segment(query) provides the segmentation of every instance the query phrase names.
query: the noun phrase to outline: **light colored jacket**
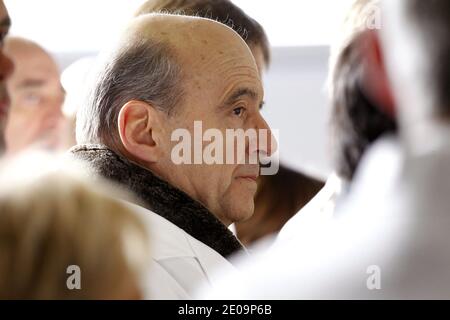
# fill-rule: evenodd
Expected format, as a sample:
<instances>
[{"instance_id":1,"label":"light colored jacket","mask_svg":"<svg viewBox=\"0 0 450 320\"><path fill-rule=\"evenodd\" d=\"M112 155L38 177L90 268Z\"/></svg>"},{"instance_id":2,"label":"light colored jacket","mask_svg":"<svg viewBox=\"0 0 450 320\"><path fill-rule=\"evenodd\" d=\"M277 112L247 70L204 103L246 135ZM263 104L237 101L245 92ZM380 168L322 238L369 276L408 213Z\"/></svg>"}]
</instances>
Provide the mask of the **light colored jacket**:
<instances>
[{"instance_id":1,"label":"light colored jacket","mask_svg":"<svg viewBox=\"0 0 450 320\"><path fill-rule=\"evenodd\" d=\"M151 259L147 275L143 285L145 298L162 300L173 299L192 299L195 292L200 288L206 289L214 287L218 276L214 271L218 269L222 270L227 273L234 273L236 270L231 263L214 250L191 236L183 230L164 218L153 212L135 204L127 203L141 218L148 230L150 236L151 246Z\"/></svg>"}]
</instances>

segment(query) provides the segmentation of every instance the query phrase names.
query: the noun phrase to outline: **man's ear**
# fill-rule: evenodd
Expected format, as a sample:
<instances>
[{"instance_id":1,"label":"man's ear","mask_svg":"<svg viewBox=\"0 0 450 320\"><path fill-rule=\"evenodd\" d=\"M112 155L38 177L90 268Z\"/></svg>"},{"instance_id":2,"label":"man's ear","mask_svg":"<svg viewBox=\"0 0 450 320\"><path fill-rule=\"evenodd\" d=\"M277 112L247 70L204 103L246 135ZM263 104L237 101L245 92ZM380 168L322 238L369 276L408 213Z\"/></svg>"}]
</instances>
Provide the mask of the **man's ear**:
<instances>
[{"instance_id":1,"label":"man's ear","mask_svg":"<svg viewBox=\"0 0 450 320\"><path fill-rule=\"evenodd\" d=\"M393 118L395 118L396 112L396 106L391 85L389 79L378 32L375 30L367 30L362 36L360 44L364 67L363 81L362 86L366 95L381 109L381 111Z\"/></svg>"},{"instance_id":2,"label":"man's ear","mask_svg":"<svg viewBox=\"0 0 450 320\"><path fill-rule=\"evenodd\" d=\"M135 157L139 161L147 163L155 162L159 159L161 152L159 146L158 140L155 136L155 129L158 122L157 112L152 106L145 102L133 100L126 103L120 110L118 118L118 125L121 142L126 152Z\"/></svg>"}]
</instances>

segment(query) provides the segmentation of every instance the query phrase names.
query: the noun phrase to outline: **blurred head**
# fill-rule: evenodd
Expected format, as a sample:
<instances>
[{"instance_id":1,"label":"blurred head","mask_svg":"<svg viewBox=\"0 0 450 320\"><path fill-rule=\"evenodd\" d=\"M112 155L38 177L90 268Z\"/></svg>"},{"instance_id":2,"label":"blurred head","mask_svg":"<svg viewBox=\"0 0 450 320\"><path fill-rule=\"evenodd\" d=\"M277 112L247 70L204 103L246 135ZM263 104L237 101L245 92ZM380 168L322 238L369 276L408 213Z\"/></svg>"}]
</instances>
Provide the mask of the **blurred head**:
<instances>
[{"instance_id":1,"label":"blurred head","mask_svg":"<svg viewBox=\"0 0 450 320\"><path fill-rule=\"evenodd\" d=\"M420 1L416 0L395 0L393 1L383 1L384 18L382 31L373 38L372 45L378 49L380 58L378 63L389 75L398 106L397 112L401 121L402 129L411 147L417 145L428 148L436 139L430 134L439 127L448 128L450 114L450 2L443 0ZM376 78L376 73L371 77Z\"/></svg>"},{"instance_id":2,"label":"blurred head","mask_svg":"<svg viewBox=\"0 0 450 320\"><path fill-rule=\"evenodd\" d=\"M100 184L92 185L81 178L78 172L71 169L56 169L54 160L49 161L47 157L25 155L0 168L0 299L141 299L142 295L139 285L140 278L143 274L148 254L148 242L146 230L136 215L120 201L110 197L120 193ZM29 163L34 163L31 169Z\"/></svg>"},{"instance_id":3,"label":"blurred head","mask_svg":"<svg viewBox=\"0 0 450 320\"><path fill-rule=\"evenodd\" d=\"M172 140L172 134L180 129L187 131L195 140L189 151L193 150L192 159L204 151L207 145L198 139L193 121L201 121L203 131L213 129L224 137L226 129L266 129L268 144L263 146L257 142L254 149L246 139L246 157L255 153L271 154L273 141L269 128L260 113L263 97L263 89L256 65L248 46L233 30L212 20L182 16L160 15L145 15L134 20L121 43L102 69L90 99L85 108L80 110L77 121L77 141L81 143L92 142L103 143L145 167L203 204L225 224L248 218L253 212L253 198L256 191L256 179L259 173L259 164L238 164L235 158L232 164L207 164L203 161L199 164L175 164L172 158L172 151L180 142ZM222 149L224 155L231 150Z\"/></svg>"},{"instance_id":4,"label":"blurred head","mask_svg":"<svg viewBox=\"0 0 450 320\"><path fill-rule=\"evenodd\" d=\"M61 109L64 99L64 92L61 85L58 67L52 57L43 49L35 43L21 38L8 38L5 43L5 51L13 60L15 67L14 72L7 82L7 86L11 101L11 106L5 136L7 152L12 154L31 146L35 146L51 150L57 149L61 144L62 133L65 122Z\"/></svg>"},{"instance_id":5,"label":"blurred head","mask_svg":"<svg viewBox=\"0 0 450 320\"><path fill-rule=\"evenodd\" d=\"M396 132L396 123L392 115L387 108L382 108L386 100L381 99L381 92L370 90L373 86L369 86L366 80L366 76L369 67L365 60L368 54L373 54L372 49L367 46L367 40L377 25L379 17L376 15L381 14L378 0L356 0L348 14L339 37L333 46L330 61L329 84L331 105L332 109L331 118L331 144L333 149L334 165L337 175L350 182L364 153L371 144L384 134ZM379 86L388 86L387 82L381 83L386 79L380 79ZM371 70L376 67L370 66Z\"/></svg>"},{"instance_id":6,"label":"blurred head","mask_svg":"<svg viewBox=\"0 0 450 320\"><path fill-rule=\"evenodd\" d=\"M148 0L139 8L135 15L138 16L151 13L159 12L201 17L215 20L230 27L242 37L252 51L254 57L259 70L261 74L270 62L270 48L268 40L264 30L262 26L229 0Z\"/></svg>"},{"instance_id":7,"label":"blurred head","mask_svg":"<svg viewBox=\"0 0 450 320\"><path fill-rule=\"evenodd\" d=\"M62 106L63 113L66 119L67 127L67 141L66 146L71 147L76 145L76 139L75 135L76 127L76 116L78 109L83 102L83 94L80 94L85 91L85 87L90 82L88 80L91 69L95 61L96 56L86 56L77 60L65 68L61 75L61 83L65 92L65 97L63 107Z\"/></svg>"},{"instance_id":8,"label":"blurred head","mask_svg":"<svg viewBox=\"0 0 450 320\"><path fill-rule=\"evenodd\" d=\"M4 136L4 132L6 125L8 112L10 104L9 99L6 88L6 81L13 69L13 65L11 60L5 55L4 50L4 40L8 33L11 24L8 13L4 4L2 0L0 0L0 155L2 154L5 148Z\"/></svg>"}]
</instances>

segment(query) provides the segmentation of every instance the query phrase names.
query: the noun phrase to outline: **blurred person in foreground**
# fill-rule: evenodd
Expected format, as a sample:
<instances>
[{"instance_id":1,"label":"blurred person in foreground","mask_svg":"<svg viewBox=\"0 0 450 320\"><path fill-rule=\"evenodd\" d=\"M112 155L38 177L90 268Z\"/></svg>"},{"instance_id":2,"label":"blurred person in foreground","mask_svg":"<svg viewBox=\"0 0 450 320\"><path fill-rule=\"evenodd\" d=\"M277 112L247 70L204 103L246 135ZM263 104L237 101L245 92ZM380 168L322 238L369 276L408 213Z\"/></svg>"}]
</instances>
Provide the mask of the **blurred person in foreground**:
<instances>
[{"instance_id":1,"label":"blurred person in foreground","mask_svg":"<svg viewBox=\"0 0 450 320\"><path fill-rule=\"evenodd\" d=\"M234 224L237 236L243 244L247 246L268 235L276 234L289 219L314 197L323 186L323 182L289 168L280 164L278 172L273 175L262 175L258 177L258 188L256 193L254 214L247 221L240 221ZM136 16L156 12L163 12L202 17L212 19L229 26L242 36L252 52L261 77L270 66L270 45L264 30L262 26L229 0L148 0L137 11Z\"/></svg>"},{"instance_id":2,"label":"blurred person in foreground","mask_svg":"<svg viewBox=\"0 0 450 320\"><path fill-rule=\"evenodd\" d=\"M29 40L15 37L6 38L4 49L6 54L13 60L15 68L7 83L7 88L11 101L11 106L5 131L6 151L10 156L31 147L41 148L46 150L53 151L65 148L66 128L67 124L62 112L62 108L65 94L60 82L60 75L58 67L54 59L39 45Z\"/></svg>"},{"instance_id":3,"label":"blurred person in foreground","mask_svg":"<svg viewBox=\"0 0 450 320\"><path fill-rule=\"evenodd\" d=\"M384 21L380 28L368 30L363 35L364 62L367 68L361 86L386 114L397 119L399 127L399 137L385 137L376 142L366 154L346 197L337 209L338 219L320 231L299 238L288 248L277 248L269 256L248 263L242 277L225 277L220 287L209 298L346 299L446 299L450 294L449 216L450 204L448 193L450 186L450 124L449 120L450 108L449 84L450 80L450 3L445 0L422 1L418 0L384 0L380 9ZM291 256L294 247L298 255Z\"/></svg>"},{"instance_id":4,"label":"blurred person in foreground","mask_svg":"<svg viewBox=\"0 0 450 320\"><path fill-rule=\"evenodd\" d=\"M370 29L376 27L381 21L377 11L379 7L379 0L361 0L355 2L331 48L330 65L328 78L329 100L331 107L330 130L329 134L332 160L334 172L327 180L326 185L313 200L304 207L300 212L287 222L280 232L277 242L281 243L297 237L299 233L304 232L314 227L320 228L322 224L335 217L335 211L341 199L345 198L364 155L377 140L386 135L395 135L397 131L397 124L392 115L384 112L379 106L379 100L373 98L364 87L365 77L370 67L364 62L365 48L365 36Z\"/></svg>"},{"instance_id":5,"label":"blurred person in foreground","mask_svg":"<svg viewBox=\"0 0 450 320\"><path fill-rule=\"evenodd\" d=\"M116 190L99 183L94 185L87 181L78 167L62 164L59 160L40 154L30 153L11 158L0 166L0 299L142 299L143 295L141 284L145 277L149 246L147 230L135 213L123 203L110 197L120 193Z\"/></svg>"},{"instance_id":6,"label":"blurred person in foreground","mask_svg":"<svg viewBox=\"0 0 450 320\"><path fill-rule=\"evenodd\" d=\"M4 136L10 105L10 101L7 90L6 85L6 80L11 74L13 70L13 64L9 57L5 56L4 47L4 43L5 39L8 34L11 25L11 21L8 14L7 10L4 4L3 0L0 0L0 156L4 155L5 147L5 141Z\"/></svg>"},{"instance_id":7,"label":"blurred person in foreground","mask_svg":"<svg viewBox=\"0 0 450 320\"><path fill-rule=\"evenodd\" d=\"M72 156L85 161L95 172L133 192L141 201L133 207L145 215L154 227L156 238L152 253L153 278L148 289L152 297L159 299L173 299L190 298L194 289L201 285L214 286L213 270L218 268L235 269L228 259L231 254L244 250L242 245L227 227L234 222L248 219L253 213L257 178L260 171L259 162L246 161L251 157L269 157L276 148L276 143L267 124L260 113L264 93L255 61L248 47L239 35L227 26L208 19L166 14L148 14L133 19L125 32L110 51L105 51L86 101L80 108L77 115L77 146L71 150ZM242 132L254 128L264 136L266 143L260 143L259 139L246 139L242 154L221 144L225 154L233 151L233 163L218 161L207 163L203 157L208 144L199 140L197 123L201 122L202 132L211 129L223 138L227 130ZM174 135L181 132L189 145L182 152L187 159L179 162L180 151L176 152L181 138L173 139ZM230 142L235 148L237 136L233 135ZM193 157L203 160L194 164Z\"/></svg>"}]
</instances>

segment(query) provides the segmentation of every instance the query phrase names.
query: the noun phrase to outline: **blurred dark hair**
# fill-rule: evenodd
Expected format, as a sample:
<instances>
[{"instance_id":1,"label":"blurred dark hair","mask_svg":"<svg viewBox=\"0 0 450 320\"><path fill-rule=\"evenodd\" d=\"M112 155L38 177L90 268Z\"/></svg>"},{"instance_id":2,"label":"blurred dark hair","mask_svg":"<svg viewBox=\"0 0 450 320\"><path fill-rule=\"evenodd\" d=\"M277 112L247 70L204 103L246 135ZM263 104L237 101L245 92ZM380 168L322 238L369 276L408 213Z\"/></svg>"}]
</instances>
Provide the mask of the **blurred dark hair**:
<instances>
[{"instance_id":1,"label":"blurred dark hair","mask_svg":"<svg viewBox=\"0 0 450 320\"><path fill-rule=\"evenodd\" d=\"M332 114L331 127L334 163L337 174L342 178L351 181L354 175L360 161L367 148L381 136L387 133L395 133L397 129L396 121L384 113L367 98L359 84L361 80L363 67L360 58L353 47L349 47L342 54L341 60L335 72L334 82L335 86L334 93L332 97Z\"/></svg>"},{"instance_id":2,"label":"blurred dark hair","mask_svg":"<svg viewBox=\"0 0 450 320\"><path fill-rule=\"evenodd\" d=\"M176 14L181 14L189 16L196 16L215 20L230 27L240 35L249 46L257 46L261 48L266 66L270 65L270 46L265 32L262 26L255 20L249 16L241 9L228 0L148 0L136 12L135 16L156 12L160 12Z\"/></svg>"},{"instance_id":3,"label":"blurred dark hair","mask_svg":"<svg viewBox=\"0 0 450 320\"><path fill-rule=\"evenodd\" d=\"M359 44L360 40L366 31L364 16L368 6L378 5L379 0L356 0L346 21L342 37L332 49L332 53L330 61L330 76L329 80L331 105L331 140L334 169L341 178L351 181L362 157L367 148L381 136L387 133L395 133L397 129L396 121L381 111L382 109L372 103L367 97L361 87L363 76L363 59Z\"/></svg>"}]
</instances>

